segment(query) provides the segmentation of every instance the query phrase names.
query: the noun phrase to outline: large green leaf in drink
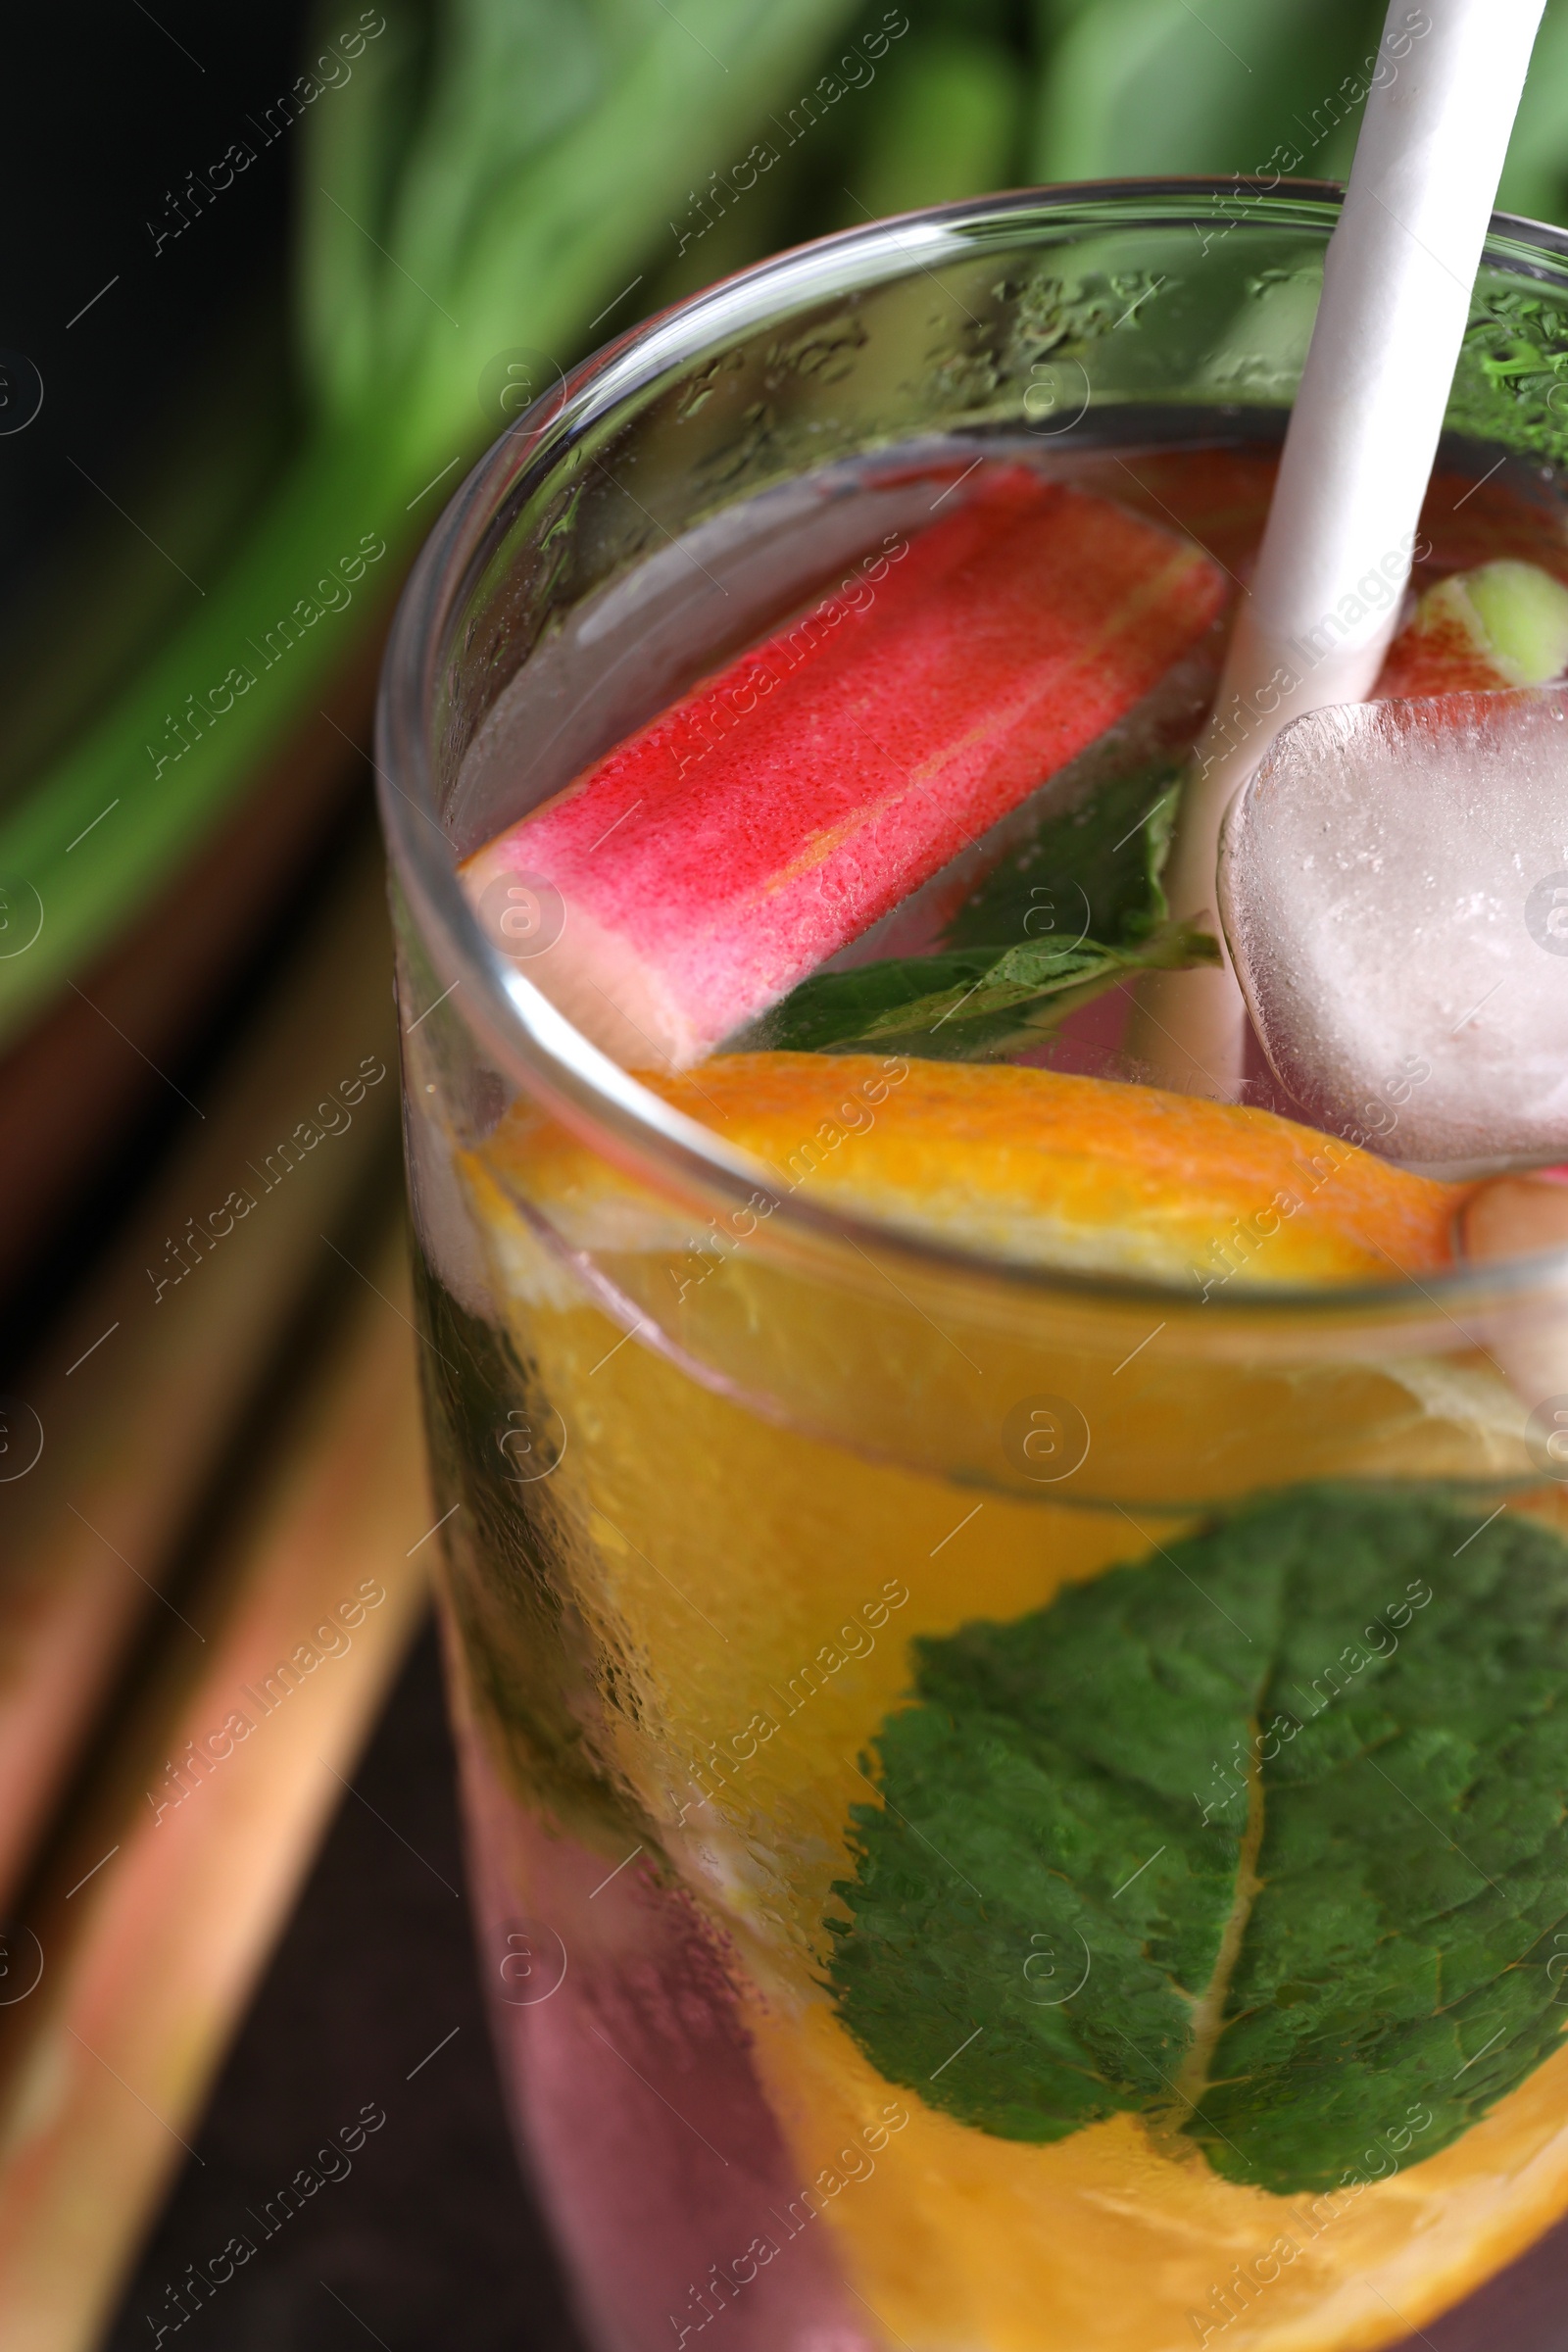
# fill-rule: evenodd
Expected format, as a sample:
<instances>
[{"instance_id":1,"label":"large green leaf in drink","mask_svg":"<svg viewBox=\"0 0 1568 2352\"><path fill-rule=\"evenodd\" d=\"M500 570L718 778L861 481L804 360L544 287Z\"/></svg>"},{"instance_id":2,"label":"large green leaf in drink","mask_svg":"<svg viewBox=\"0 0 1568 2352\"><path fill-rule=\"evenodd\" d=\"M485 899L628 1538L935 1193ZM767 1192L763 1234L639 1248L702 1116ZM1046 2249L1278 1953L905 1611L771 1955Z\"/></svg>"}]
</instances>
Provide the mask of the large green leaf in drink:
<instances>
[{"instance_id":1,"label":"large green leaf in drink","mask_svg":"<svg viewBox=\"0 0 1568 2352\"><path fill-rule=\"evenodd\" d=\"M1513 1507L1487 1521L1432 1494L1324 1487L1281 1495L1061 1594L1032 1616L916 1642L913 1700L882 1725L873 1763L882 1801L854 1807L855 1879L840 1886L830 1976L847 2027L883 2074L971 2126L1019 2141L1053 2141L1116 2113L1137 2114L1170 2152L1196 2145L1226 2179L1287 2193L1389 2172L1448 2144L1560 2046L1568 1913L1568 1544Z\"/></svg>"}]
</instances>

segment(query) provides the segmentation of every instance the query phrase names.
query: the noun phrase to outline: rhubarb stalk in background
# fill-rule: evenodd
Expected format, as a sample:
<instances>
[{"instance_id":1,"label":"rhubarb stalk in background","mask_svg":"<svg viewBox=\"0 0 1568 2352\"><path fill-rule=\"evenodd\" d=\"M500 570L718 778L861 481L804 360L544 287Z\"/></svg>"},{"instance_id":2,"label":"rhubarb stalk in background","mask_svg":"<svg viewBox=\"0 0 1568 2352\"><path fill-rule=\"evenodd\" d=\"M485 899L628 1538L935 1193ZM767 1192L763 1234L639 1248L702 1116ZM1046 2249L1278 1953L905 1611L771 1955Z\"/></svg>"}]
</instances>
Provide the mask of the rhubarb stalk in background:
<instances>
[{"instance_id":1,"label":"rhubarb stalk in background","mask_svg":"<svg viewBox=\"0 0 1568 2352\"><path fill-rule=\"evenodd\" d=\"M282 1428L260 1434L244 1503L185 1605L202 1641L172 1624L146 1691L90 1784L25 1922L8 1932L8 1984L37 1983L0 2011L0 2340L10 2352L91 2352L140 2239L196 2130L203 2102L419 1618L432 1547L416 1396L402 1218L365 1261L368 1285L354 1284L332 1345L289 1398Z\"/></svg>"},{"instance_id":2,"label":"rhubarb stalk in background","mask_svg":"<svg viewBox=\"0 0 1568 2352\"><path fill-rule=\"evenodd\" d=\"M377 1157L389 1153L397 1116L396 1043L389 999L390 956L379 856L368 842L279 980L268 1007L146 1201L61 1324L45 1359L10 1402L9 1466L42 1448L33 1466L0 1483L0 1918L93 1718L150 1610L195 1648L159 1593L168 1569L294 1314L315 1281L336 1262L326 1242Z\"/></svg>"}]
</instances>

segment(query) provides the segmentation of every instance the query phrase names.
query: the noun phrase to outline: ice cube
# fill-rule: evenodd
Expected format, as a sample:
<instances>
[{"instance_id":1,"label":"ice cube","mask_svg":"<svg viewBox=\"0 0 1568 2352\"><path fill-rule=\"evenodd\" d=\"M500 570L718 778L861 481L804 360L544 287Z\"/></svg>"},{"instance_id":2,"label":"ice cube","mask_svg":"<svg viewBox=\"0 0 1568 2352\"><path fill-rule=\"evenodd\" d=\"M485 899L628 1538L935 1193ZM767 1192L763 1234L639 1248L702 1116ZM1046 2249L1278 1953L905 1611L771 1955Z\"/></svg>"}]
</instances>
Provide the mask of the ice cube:
<instances>
[{"instance_id":1,"label":"ice cube","mask_svg":"<svg viewBox=\"0 0 1568 2352\"><path fill-rule=\"evenodd\" d=\"M1568 1157L1568 691L1558 688L1467 694L1324 709L1289 722L1228 814L1221 846L1219 891L1225 932L1255 1028L1276 1077L1312 1119L1402 1162L1456 1176Z\"/></svg>"}]
</instances>

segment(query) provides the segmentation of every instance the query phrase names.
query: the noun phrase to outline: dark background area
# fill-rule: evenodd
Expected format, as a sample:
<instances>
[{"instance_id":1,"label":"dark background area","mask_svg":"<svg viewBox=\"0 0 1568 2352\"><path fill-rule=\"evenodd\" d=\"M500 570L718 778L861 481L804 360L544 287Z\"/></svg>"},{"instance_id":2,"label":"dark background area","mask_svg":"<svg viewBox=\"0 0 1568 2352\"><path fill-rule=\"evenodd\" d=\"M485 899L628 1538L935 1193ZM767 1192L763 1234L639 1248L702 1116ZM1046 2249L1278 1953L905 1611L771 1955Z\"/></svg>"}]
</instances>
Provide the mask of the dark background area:
<instances>
[{"instance_id":1,"label":"dark background area","mask_svg":"<svg viewBox=\"0 0 1568 2352\"><path fill-rule=\"evenodd\" d=\"M283 141L264 150L207 216L157 251L147 223L162 227L188 170L202 170L296 74L306 12L291 0L244 11L213 11L162 0L157 24L130 0L89 0L67 20L45 11L20 11L8 28L9 68L3 117L7 197L0 233L6 290L6 340L32 360L44 378L45 405L24 443L0 451L2 588L9 599L94 507L97 493L68 466L69 454L113 487L141 440L190 395L223 329L268 287L280 292L287 232L288 170Z\"/></svg>"},{"instance_id":2,"label":"dark background area","mask_svg":"<svg viewBox=\"0 0 1568 2352\"><path fill-rule=\"evenodd\" d=\"M8 430L0 404L0 805L77 731L160 636L196 604L200 573L258 499L298 424L286 315L293 159L288 138L266 145L247 125L297 74L309 12L292 0L240 12L159 0L156 23L132 0L89 0L68 20L37 11L12 12L0 104L0 395L24 404L37 369L43 406L24 430ZM112 1128L113 1148L96 1167L73 1166L52 1219L24 1195L0 1208L32 1228L25 1263L4 1250L2 1367L23 1367L73 1287L91 1278L96 1246L181 1123L181 1092L155 1077ZM178 1089L198 1098L298 928L313 876L285 904L262 905L248 951L221 960L179 1024ZM189 172L202 170L244 134L258 159L184 233L154 247ZM372 797L367 768L357 798L367 813ZM330 868L332 842L323 842L317 867Z\"/></svg>"},{"instance_id":3,"label":"dark background area","mask_svg":"<svg viewBox=\"0 0 1568 2352\"><path fill-rule=\"evenodd\" d=\"M200 593L201 570L256 498L296 424L285 320L294 132L267 143L256 122L297 74L307 13L293 1L248 10L198 10L182 0L162 0L156 22L133 0L90 0L68 18L15 11L1 111L6 200L0 211L0 263L7 299L0 341L11 363L14 400L24 406L27 363L42 380L42 407L25 430L0 432L0 683L6 690L0 795L55 742L64 741L168 622L189 611ZM203 207L187 188L240 139L257 159ZM79 598L84 557L95 581L92 609L67 612L58 600L69 573ZM59 671L58 692L41 692L40 662Z\"/></svg>"}]
</instances>

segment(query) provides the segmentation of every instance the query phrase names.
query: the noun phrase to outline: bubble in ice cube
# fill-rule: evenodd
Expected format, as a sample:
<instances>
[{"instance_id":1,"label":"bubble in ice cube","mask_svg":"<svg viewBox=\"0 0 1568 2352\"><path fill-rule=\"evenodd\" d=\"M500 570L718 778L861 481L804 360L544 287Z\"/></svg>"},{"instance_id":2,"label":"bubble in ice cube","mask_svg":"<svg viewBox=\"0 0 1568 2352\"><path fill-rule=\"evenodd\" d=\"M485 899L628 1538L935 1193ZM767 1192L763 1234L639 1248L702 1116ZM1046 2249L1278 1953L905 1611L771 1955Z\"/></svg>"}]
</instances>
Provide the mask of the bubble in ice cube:
<instances>
[{"instance_id":1,"label":"bubble in ice cube","mask_svg":"<svg viewBox=\"0 0 1568 2352\"><path fill-rule=\"evenodd\" d=\"M1225 932L1258 1036L1277 1077L1313 1119L1402 1162L1455 1175L1568 1157L1568 691L1535 688L1325 709L1290 722L1230 810L1222 839L1219 887Z\"/></svg>"}]
</instances>

